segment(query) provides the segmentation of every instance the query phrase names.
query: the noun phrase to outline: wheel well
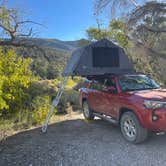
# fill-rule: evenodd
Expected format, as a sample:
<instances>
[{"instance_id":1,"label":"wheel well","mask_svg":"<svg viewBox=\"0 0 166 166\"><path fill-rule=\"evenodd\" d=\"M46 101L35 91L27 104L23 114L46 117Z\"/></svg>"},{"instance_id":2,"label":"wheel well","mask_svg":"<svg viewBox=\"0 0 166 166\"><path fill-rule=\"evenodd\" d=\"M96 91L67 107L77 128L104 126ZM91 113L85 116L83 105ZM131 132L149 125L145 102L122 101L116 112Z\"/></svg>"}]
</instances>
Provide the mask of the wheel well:
<instances>
[{"instance_id":1,"label":"wheel well","mask_svg":"<svg viewBox=\"0 0 166 166\"><path fill-rule=\"evenodd\" d=\"M119 123L122 116L125 112L133 112L135 114L133 110L126 108L121 108L119 112L119 117L118 119Z\"/></svg>"}]
</instances>

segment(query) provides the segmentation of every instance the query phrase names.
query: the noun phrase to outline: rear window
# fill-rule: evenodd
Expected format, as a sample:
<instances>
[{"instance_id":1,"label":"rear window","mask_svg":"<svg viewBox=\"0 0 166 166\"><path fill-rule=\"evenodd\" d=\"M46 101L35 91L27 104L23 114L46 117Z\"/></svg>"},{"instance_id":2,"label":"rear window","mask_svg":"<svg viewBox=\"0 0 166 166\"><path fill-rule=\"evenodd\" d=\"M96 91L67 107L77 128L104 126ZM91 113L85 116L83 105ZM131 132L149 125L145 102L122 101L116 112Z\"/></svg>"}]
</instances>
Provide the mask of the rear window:
<instances>
[{"instance_id":1,"label":"rear window","mask_svg":"<svg viewBox=\"0 0 166 166\"><path fill-rule=\"evenodd\" d=\"M92 57L93 67L119 67L119 48L115 48L101 47L94 47L92 50Z\"/></svg>"}]
</instances>

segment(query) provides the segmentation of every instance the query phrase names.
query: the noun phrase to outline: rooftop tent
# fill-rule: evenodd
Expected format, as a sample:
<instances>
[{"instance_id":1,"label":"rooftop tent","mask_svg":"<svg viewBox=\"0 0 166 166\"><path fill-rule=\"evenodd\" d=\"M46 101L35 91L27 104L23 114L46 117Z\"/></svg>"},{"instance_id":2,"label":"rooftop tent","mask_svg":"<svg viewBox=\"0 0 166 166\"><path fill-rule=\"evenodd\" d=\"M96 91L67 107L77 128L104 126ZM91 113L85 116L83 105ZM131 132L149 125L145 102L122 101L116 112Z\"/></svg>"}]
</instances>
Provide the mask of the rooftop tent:
<instances>
[{"instance_id":1,"label":"rooftop tent","mask_svg":"<svg viewBox=\"0 0 166 166\"><path fill-rule=\"evenodd\" d=\"M134 72L133 66L132 64L125 53L125 51L117 45L110 41L106 39L103 39L96 42L94 42L86 46L82 47L78 49L73 52L64 71L63 75L66 76L84 76L97 75L108 74L115 73L113 74Z\"/></svg>"}]
</instances>

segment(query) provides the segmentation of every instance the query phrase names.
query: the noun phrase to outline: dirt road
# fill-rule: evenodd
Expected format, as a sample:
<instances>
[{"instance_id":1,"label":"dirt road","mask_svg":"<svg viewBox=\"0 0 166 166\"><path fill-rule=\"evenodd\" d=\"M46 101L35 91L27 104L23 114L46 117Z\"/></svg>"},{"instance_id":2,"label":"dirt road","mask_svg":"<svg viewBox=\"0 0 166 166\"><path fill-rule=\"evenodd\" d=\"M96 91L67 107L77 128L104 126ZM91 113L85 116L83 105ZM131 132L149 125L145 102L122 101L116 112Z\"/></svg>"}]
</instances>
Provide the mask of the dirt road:
<instances>
[{"instance_id":1,"label":"dirt road","mask_svg":"<svg viewBox=\"0 0 166 166\"><path fill-rule=\"evenodd\" d=\"M50 126L48 130L47 134L42 134L40 128L29 131L23 132L13 136L9 137L7 140L0 144L0 166L157 166L166 166L166 135L160 136L152 136L148 141L143 144L139 145L133 145L126 142L122 137L119 128L111 125L110 123L100 120L96 120L91 123L85 123L81 116L79 119L77 116L71 120L67 120L63 122L56 123Z\"/></svg>"}]
</instances>

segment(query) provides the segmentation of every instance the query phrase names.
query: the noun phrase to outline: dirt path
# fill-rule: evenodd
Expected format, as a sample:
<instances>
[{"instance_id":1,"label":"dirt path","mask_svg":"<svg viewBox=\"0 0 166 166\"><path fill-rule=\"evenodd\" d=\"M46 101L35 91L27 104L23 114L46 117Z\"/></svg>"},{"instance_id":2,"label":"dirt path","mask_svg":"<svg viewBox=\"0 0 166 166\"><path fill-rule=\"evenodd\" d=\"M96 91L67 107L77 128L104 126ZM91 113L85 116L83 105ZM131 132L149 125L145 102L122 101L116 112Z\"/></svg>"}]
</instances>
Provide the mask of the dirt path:
<instances>
[{"instance_id":1,"label":"dirt path","mask_svg":"<svg viewBox=\"0 0 166 166\"><path fill-rule=\"evenodd\" d=\"M67 120L62 122L56 123L50 126L47 134L42 134L40 128L29 131L23 132L10 137L4 142L0 144L0 166L131 166L154 166L166 166L166 135L162 136L152 136L148 141L143 144L139 145L133 145L126 142L122 137L118 127L113 126L109 123L101 120L96 120L91 123L85 123L81 116L75 115L71 120Z\"/></svg>"}]
</instances>

